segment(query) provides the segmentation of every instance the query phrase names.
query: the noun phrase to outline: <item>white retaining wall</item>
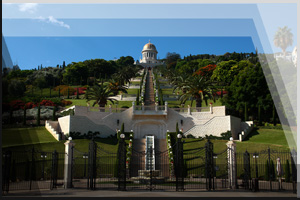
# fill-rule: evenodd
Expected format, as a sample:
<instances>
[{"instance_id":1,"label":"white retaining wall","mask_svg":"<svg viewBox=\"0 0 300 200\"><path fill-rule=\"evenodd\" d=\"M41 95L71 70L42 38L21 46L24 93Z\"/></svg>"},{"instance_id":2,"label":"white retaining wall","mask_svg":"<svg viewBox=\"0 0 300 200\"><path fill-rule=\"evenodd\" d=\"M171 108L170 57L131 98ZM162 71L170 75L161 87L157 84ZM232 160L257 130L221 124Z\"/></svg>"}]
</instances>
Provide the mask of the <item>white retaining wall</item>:
<instances>
[{"instance_id":1,"label":"white retaining wall","mask_svg":"<svg viewBox=\"0 0 300 200\"><path fill-rule=\"evenodd\" d=\"M176 130L176 123L178 123L180 129L182 129L185 135L191 134L197 137L200 136L211 135L220 136L221 133L228 131L232 131L234 139L238 139L239 138L238 134L242 131L245 125L241 123L241 119L231 116L225 116L225 106L213 107L212 113L210 112L191 112L191 114L178 112L168 108L168 115L132 115L133 107L130 108L122 112L116 113L94 111L90 111L88 107L79 106L75 106L75 115L62 117L58 119L61 131L65 134L71 131L86 133L89 131L98 131L101 133L100 137L106 137L112 134L113 136L116 132L116 129L121 129L122 122L124 123L125 131L129 133L132 129L136 134L134 135L142 137L147 134L161 134L165 136L166 131L175 132ZM138 132L141 132L139 136Z\"/></svg>"}]
</instances>

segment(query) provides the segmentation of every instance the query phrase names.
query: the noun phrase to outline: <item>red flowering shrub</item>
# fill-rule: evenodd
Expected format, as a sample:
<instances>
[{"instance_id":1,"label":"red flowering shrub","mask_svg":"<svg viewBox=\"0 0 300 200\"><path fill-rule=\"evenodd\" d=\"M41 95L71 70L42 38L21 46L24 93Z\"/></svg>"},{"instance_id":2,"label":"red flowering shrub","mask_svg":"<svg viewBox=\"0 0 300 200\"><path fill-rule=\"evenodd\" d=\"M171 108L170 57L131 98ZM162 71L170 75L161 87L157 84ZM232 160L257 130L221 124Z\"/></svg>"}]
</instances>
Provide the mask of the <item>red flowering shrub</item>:
<instances>
[{"instance_id":1,"label":"red flowering shrub","mask_svg":"<svg viewBox=\"0 0 300 200\"><path fill-rule=\"evenodd\" d=\"M64 106L70 105L73 103L71 101L61 100L61 106L66 107Z\"/></svg>"},{"instance_id":2,"label":"red flowering shrub","mask_svg":"<svg viewBox=\"0 0 300 200\"><path fill-rule=\"evenodd\" d=\"M59 91L60 88L60 93L65 96L67 96L68 92L68 88L69 90L69 95L73 95L75 91L74 88L71 87L66 85L60 85L56 87L55 86L54 91Z\"/></svg>"},{"instance_id":3,"label":"red flowering shrub","mask_svg":"<svg viewBox=\"0 0 300 200\"><path fill-rule=\"evenodd\" d=\"M221 91L217 91L216 93L219 97L221 95ZM227 91L223 91L223 95L229 93Z\"/></svg>"},{"instance_id":4,"label":"red flowering shrub","mask_svg":"<svg viewBox=\"0 0 300 200\"><path fill-rule=\"evenodd\" d=\"M14 110L16 110L23 109L25 104L23 101L19 100L13 100L15 101L11 101L10 104L11 108Z\"/></svg>"},{"instance_id":5,"label":"red flowering shrub","mask_svg":"<svg viewBox=\"0 0 300 200\"><path fill-rule=\"evenodd\" d=\"M25 104L26 108L27 109L31 109L37 107L37 105L32 102L29 102Z\"/></svg>"},{"instance_id":6,"label":"red flowering shrub","mask_svg":"<svg viewBox=\"0 0 300 200\"><path fill-rule=\"evenodd\" d=\"M216 65L214 64L210 64L206 66L201 68L198 70L193 74L194 76L197 75L205 76L210 77L215 69L216 69Z\"/></svg>"},{"instance_id":7,"label":"red flowering shrub","mask_svg":"<svg viewBox=\"0 0 300 200\"><path fill-rule=\"evenodd\" d=\"M52 101L48 100L43 100L40 102L40 106L56 106Z\"/></svg>"},{"instance_id":8,"label":"red flowering shrub","mask_svg":"<svg viewBox=\"0 0 300 200\"><path fill-rule=\"evenodd\" d=\"M78 90L79 95L84 94L85 94L85 92L87 88L85 87L79 87ZM77 88L73 88L75 89L74 95L77 95Z\"/></svg>"}]
</instances>

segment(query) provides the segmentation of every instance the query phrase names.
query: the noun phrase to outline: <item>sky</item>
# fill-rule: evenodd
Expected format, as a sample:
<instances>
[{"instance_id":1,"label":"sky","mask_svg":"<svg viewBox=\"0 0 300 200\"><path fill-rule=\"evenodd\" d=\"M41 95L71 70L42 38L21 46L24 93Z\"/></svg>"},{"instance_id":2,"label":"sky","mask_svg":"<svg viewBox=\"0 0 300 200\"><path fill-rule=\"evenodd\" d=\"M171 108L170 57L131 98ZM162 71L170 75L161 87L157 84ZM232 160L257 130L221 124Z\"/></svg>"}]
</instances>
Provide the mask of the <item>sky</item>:
<instances>
[{"instance_id":1,"label":"sky","mask_svg":"<svg viewBox=\"0 0 300 200\"><path fill-rule=\"evenodd\" d=\"M64 62L80 61L97 58L112 59L129 55L136 60L140 58L143 45L147 43L149 39L157 46L159 58L164 58L167 52L176 52L183 56L191 54L200 54L204 53L220 55L229 52L252 52L258 47L258 51L268 53L282 51L273 45L272 38L278 27L286 25L290 27L294 35L294 46L296 42L296 8L294 4L191 4L156 4L150 5L136 4L40 4L30 3L32 4L2 4L2 33L6 42L13 62L23 69L29 69L34 68L41 64L45 66L55 66ZM291 52L292 46L286 49ZM277 13L281 13L280 17Z\"/></svg>"},{"instance_id":2,"label":"sky","mask_svg":"<svg viewBox=\"0 0 300 200\"><path fill-rule=\"evenodd\" d=\"M255 52L255 48L250 37L152 37L147 37L6 37L5 39L14 64L18 64L21 69L32 69L37 67L42 64L44 67L51 66L55 67L57 64L62 65L63 61L67 63L82 61L89 59L102 58L108 60L117 59L122 56L131 56L136 60L140 58L143 47L150 40L157 48L159 58L164 58L168 52L174 52L179 53L182 57L192 54L192 55L203 54L212 54L221 55L227 52Z\"/></svg>"}]
</instances>

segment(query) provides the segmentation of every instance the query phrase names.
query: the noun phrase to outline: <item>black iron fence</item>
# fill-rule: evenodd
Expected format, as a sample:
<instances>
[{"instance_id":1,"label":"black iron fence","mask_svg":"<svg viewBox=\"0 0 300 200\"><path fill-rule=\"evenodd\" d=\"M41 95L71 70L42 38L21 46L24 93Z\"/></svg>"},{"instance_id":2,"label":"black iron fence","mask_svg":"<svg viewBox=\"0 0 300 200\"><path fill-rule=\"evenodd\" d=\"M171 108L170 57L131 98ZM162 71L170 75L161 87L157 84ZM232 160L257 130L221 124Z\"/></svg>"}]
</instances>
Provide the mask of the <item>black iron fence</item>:
<instances>
[{"instance_id":1,"label":"black iron fence","mask_svg":"<svg viewBox=\"0 0 300 200\"><path fill-rule=\"evenodd\" d=\"M150 163L151 168L146 170L146 152L139 149L132 149L130 160L126 160L128 148L124 138L119 140L117 152L110 152L102 148L92 139L86 152L81 152L72 146L72 166L71 170L72 184L73 188L101 189L110 190L125 190L129 191L142 190L180 191L201 190L205 191L230 188L231 184L228 174L231 161L229 161L228 157L230 149L227 148L220 152L214 152L213 144L208 140L206 144L195 149L183 149L183 142L180 137L171 147L174 160L169 158L169 151L150 150L148 157L152 157L154 152L154 160L150 159ZM53 152L44 152L34 149L27 151L3 151L2 160L2 191L44 189L52 189L64 185L64 165L65 153ZM295 149L291 152L277 151L270 149L264 150L266 151L235 153L237 188L242 189L256 191L262 190L275 191L291 191L296 192L297 175L296 164L296 159L297 155Z\"/></svg>"},{"instance_id":2,"label":"black iron fence","mask_svg":"<svg viewBox=\"0 0 300 200\"><path fill-rule=\"evenodd\" d=\"M43 152L36 149L32 149L28 151L16 151L4 150L2 156L2 191L5 192L16 190L23 190L46 189L52 189L63 185L64 171L64 157L65 153L53 152Z\"/></svg>"},{"instance_id":3,"label":"black iron fence","mask_svg":"<svg viewBox=\"0 0 300 200\"><path fill-rule=\"evenodd\" d=\"M263 190L276 191L291 191L296 192L296 179L297 175L295 162L296 156L296 151L294 150L290 152L288 151L277 151L269 148L259 152L250 152L238 153L236 154L237 166L237 179L239 188L249 189L255 191Z\"/></svg>"}]
</instances>

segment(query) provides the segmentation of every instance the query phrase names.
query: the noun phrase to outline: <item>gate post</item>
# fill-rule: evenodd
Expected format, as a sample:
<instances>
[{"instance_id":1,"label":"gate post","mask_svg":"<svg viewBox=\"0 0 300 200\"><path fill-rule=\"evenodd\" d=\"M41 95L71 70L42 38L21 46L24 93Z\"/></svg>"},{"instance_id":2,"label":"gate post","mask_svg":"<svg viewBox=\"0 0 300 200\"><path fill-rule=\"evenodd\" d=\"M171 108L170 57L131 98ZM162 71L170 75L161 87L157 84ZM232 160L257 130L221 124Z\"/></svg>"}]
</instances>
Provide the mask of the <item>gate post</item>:
<instances>
[{"instance_id":1,"label":"gate post","mask_svg":"<svg viewBox=\"0 0 300 200\"><path fill-rule=\"evenodd\" d=\"M206 174L206 188L209 192L212 188L212 184L213 172L214 171L213 167L213 145L209 139L208 140L205 145L206 153L206 157L205 155L206 160L205 164Z\"/></svg>"},{"instance_id":2,"label":"gate post","mask_svg":"<svg viewBox=\"0 0 300 200\"><path fill-rule=\"evenodd\" d=\"M176 191L183 191L184 189L184 185L183 168L183 144L181 140L182 136L183 135L179 134L177 136L178 140L177 140L176 157L176 166L175 170L176 180Z\"/></svg>"},{"instance_id":3,"label":"gate post","mask_svg":"<svg viewBox=\"0 0 300 200\"><path fill-rule=\"evenodd\" d=\"M226 143L227 147L228 161L228 170L229 184L231 189L237 189L237 173L236 152L236 144L234 142L232 136L229 141Z\"/></svg>"},{"instance_id":4,"label":"gate post","mask_svg":"<svg viewBox=\"0 0 300 200\"><path fill-rule=\"evenodd\" d=\"M294 148L291 153L291 163L292 173L293 189L293 193L297 193L297 153Z\"/></svg>"},{"instance_id":5,"label":"gate post","mask_svg":"<svg viewBox=\"0 0 300 200\"><path fill-rule=\"evenodd\" d=\"M118 158L119 162L118 169L118 190L125 191L126 189L126 150L125 135L122 133L120 136L119 146L118 153Z\"/></svg>"},{"instance_id":6,"label":"gate post","mask_svg":"<svg viewBox=\"0 0 300 200\"><path fill-rule=\"evenodd\" d=\"M73 187L72 186L72 170L73 152L73 148L75 145L75 143L73 142L71 137L69 137L67 142L63 143L65 144L65 151L64 168L64 187L65 189Z\"/></svg>"},{"instance_id":7,"label":"gate post","mask_svg":"<svg viewBox=\"0 0 300 200\"><path fill-rule=\"evenodd\" d=\"M9 151L5 151L3 155L4 159L4 169L2 169L2 194L5 191L7 194L9 191L10 174L11 162L12 153L9 149Z\"/></svg>"},{"instance_id":8,"label":"gate post","mask_svg":"<svg viewBox=\"0 0 300 200\"><path fill-rule=\"evenodd\" d=\"M249 183L251 174L250 173L250 156L248 152L247 153L247 149L246 152L244 154L244 180L243 178L245 189L249 189Z\"/></svg>"},{"instance_id":9,"label":"gate post","mask_svg":"<svg viewBox=\"0 0 300 200\"><path fill-rule=\"evenodd\" d=\"M52 154L52 167L51 178L50 187L51 191L52 189L57 187L57 183L58 169L58 152L57 154L56 149Z\"/></svg>"},{"instance_id":10,"label":"gate post","mask_svg":"<svg viewBox=\"0 0 300 200\"><path fill-rule=\"evenodd\" d=\"M96 163L97 149L97 145L94 140L94 138L92 138L91 142L89 143L89 147L88 164L88 182L87 180L88 187L87 185L88 189L90 189L95 190L96 182Z\"/></svg>"}]
</instances>

